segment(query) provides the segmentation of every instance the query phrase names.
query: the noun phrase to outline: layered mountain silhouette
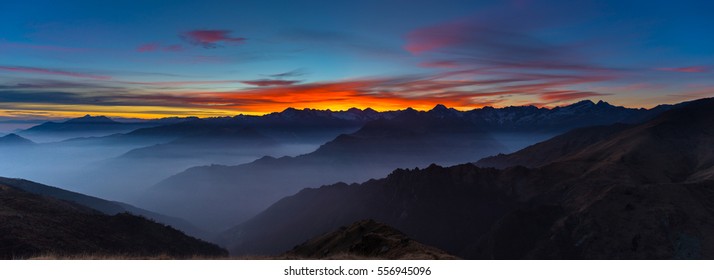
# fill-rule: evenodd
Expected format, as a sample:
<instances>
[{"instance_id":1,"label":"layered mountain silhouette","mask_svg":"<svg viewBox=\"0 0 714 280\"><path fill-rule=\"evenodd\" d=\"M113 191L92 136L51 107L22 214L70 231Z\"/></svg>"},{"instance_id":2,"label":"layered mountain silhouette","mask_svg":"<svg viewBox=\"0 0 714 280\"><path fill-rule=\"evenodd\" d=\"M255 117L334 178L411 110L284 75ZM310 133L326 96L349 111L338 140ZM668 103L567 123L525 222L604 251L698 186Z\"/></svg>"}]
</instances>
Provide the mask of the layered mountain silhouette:
<instances>
[{"instance_id":1,"label":"layered mountain silhouette","mask_svg":"<svg viewBox=\"0 0 714 280\"><path fill-rule=\"evenodd\" d=\"M87 115L82 117L71 119L61 122L49 121L18 132L22 136L47 142L59 141L77 137L82 137L103 136L118 133L125 133L136 129L161 125L183 120L179 118L172 118L157 120L130 122L121 122L115 121L105 116L95 116Z\"/></svg>"},{"instance_id":2,"label":"layered mountain silhouette","mask_svg":"<svg viewBox=\"0 0 714 280\"><path fill-rule=\"evenodd\" d=\"M87 207L71 202L27 192L0 182L0 259L21 259L49 255L55 258L77 256L147 258L161 256L173 258L210 257L223 257L227 253L218 246L187 236L179 231L143 218L125 213L108 215Z\"/></svg>"},{"instance_id":3,"label":"layered mountain silhouette","mask_svg":"<svg viewBox=\"0 0 714 280\"><path fill-rule=\"evenodd\" d=\"M283 111L260 116L239 115L234 117L211 118L201 119L194 118L176 119L163 125L147 127L119 135L114 135L97 139L78 139L95 143L129 143L136 142L153 145L166 143L184 137L209 136L215 132L218 136L223 131L250 128L279 142L300 143L325 143L340 134L352 132L369 122L381 119L391 119L414 110L410 109L395 111L378 112L369 108L362 110L354 108L344 111L339 111L289 108ZM514 106L502 108L487 107L468 111L460 111L440 105L429 111L434 115L443 118L458 118L474 124L484 130L492 132L539 132L558 133L581 127L617 123L635 123L643 121L670 108L667 104L649 110L643 109L634 109L611 105L601 101L597 103L587 100L567 106L552 108L538 108L534 106Z\"/></svg>"},{"instance_id":4,"label":"layered mountain silhouette","mask_svg":"<svg viewBox=\"0 0 714 280\"><path fill-rule=\"evenodd\" d=\"M502 146L477 127L459 118L443 118L430 112L407 111L391 119L382 119L370 122L354 133L341 135L311 153L295 157L285 157L279 158L265 157L251 163L235 166L210 166L193 168L164 180L155 187L155 191L143 197L158 206L159 211L186 218L193 222L216 228L225 228L249 218L284 196L293 194L302 188L342 181L355 182L386 175L395 168L403 166L426 166L434 162L445 164L472 161L497 151L504 150Z\"/></svg>"},{"instance_id":5,"label":"layered mountain silhouette","mask_svg":"<svg viewBox=\"0 0 714 280\"><path fill-rule=\"evenodd\" d=\"M392 227L372 220L362 220L307 241L295 247L280 257L290 259L409 259L458 259L441 250L418 243Z\"/></svg>"},{"instance_id":6,"label":"layered mountain silhouette","mask_svg":"<svg viewBox=\"0 0 714 280\"><path fill-rule=\"evenodd\" d=\"M620 106L615 106L603 101L593 102L589 100L585 100L567 106L557 107L551 109L532 106L515 106L500 108L486 107L469 111L463 113L464 117L483 128L498 131L508 131L525 132L530 131L553 132L565 132L576 128L617 123L637 123L645 121L671 108L671 105L661 105L651 109L633 109Z\"/></svg>"},{"instance_id":7,"label":"layered mountain silhouette","mask_svg":"<svg viewBox=\"0 0 714 280\"><path fill-rule=\"evenodd\" d=\"M607 139L613 135L634 126L625 124L616 124L605 126L596 126L577 129L552 138L547 141L542 142L532 145L512 154L501 154L484 158L478 161L476 164L483 167L494 167L501 168L520 165L527 167L539 167L553 162L570 155L573 155L586 149L591 145L599 141Z\"/></svg>"},{"instance_id":8,"label":"layered mountain silhouette","mask_svg":"<svg viewBox=\"0 0 714 280\"><path fill-rule=\"evenodd\" d=\"M475 161L485 156L509 151L508 147L493 137L493 133L520 130L551 133L581 124L625 122L631 123L651 118L656 113L670 108L670 106L661 106L651 110L618 107L602 102L583 101L569 106L546 109L541 109L531 106L505 108L501 109L487 108L464 112L438 105L425 113L411 109L389 112L387 117L377 118L380 113L370 112L368 119L378 118L364 124L357 132L340 135L320 147L314 152L295 157L265 157L248 164L233 166L215 165L191 168L157 184L155 193L147 195L141 204L158 202L158 209L209 227L218 228L245 220L283 196L292 194L303 188L338 182L359 182L372 178L386 176L391 170L401 167L425 167L432 163L450 165ZM313 124L316 116L333 116L327 111L289 109L283 112L269 115L262 118L300 120ZM202 205L209 201L216 209L201 207L191 208L191 204Z\"/></svg>"},{"instance_id":9,"label":"layered mountain silhouette","mask_svg":"<svg viewBox=\"0 0 714 280\"><path fill-rule=\"evenodd\" d=\"M109 188L132 193L133 196L142 195L143 188L151 186L168 177L191 167L212 164L237 165L250 162L265 156L292 156L311 152L320 145L342 133L353 132L371 117L377 117L368 111L354 110L350 113L312 110L308 109L302 110L288 109L282 112L261 116L244 116L197 119L162 126L140 129L124 134L92 139L78 139L71 144L117 147L132 145L126 152L98 162L89 167L90 175L83 178L82 182L68 182L69 185L105 185ZM110 179L115 176L115 170L121 170L129 176L121 181ZM123 186L127 183L135 188L130 190ZM121 199L132 199L126 195ZM112 185L113 181L122 185Z\"/></svg>"},{"instance_id":10,"label":"layered mountain silhouette","mask_svg":"<svg viewBox=\"0 0 714 280\"><path fill-rule=\"evenodd\" d=\"M380 113L369 109L365 110L353 109L335 112L329 110L299 109L289 108L283 111L260 116L239 115L234 117L228 117L197 119L193 119L181 122L154 127L139 129L123 135L117 135L100 139L92 139L96 141L102 141L106 143L143 141L147 143L161 144L187 137L213 137L229 139L233 136L241 136L238 134L225 133L239 131L246 128L253 131L280 143L323 143L342 133L352 132L360 127L365 123L372 120L391 117L396 112L388 112Z\"/></svg>"},{"instance_id":11,"label":"layered mountain silhouette","mask_svg":"<svg viewBox=\"0 0 714 280\"><path fill-rule=\"evenodd\" d=\"M6 147L10 147L15 148L19 146L20 147L26 147L36 145L34 144L37 144L30 140L13 133L0 137L0 148Z\"/></svg>"},{"instance_id":12,"label":"layered mountain silhouette","mask_svg":"<svg viewBox=\"0 0 714 280\"><path fill-rule=\"evenodd\" d=\"M483 160L478 164L496 166L503 169L487 168L466 164L446 168L433 165L425 169L398 169L385 178L352 185L338 184L303 190L296 195L284 198L253 218L223 233L223 241L234 254L278 254L303 241L345 224L369 218L384 222L422 243L440 248L463 258L476 259L710 259L714 257L714 207L714 113L714 99L703 99L682 105L641 124L608 126L577 130L513 154Z\"/></svg>"},{"instance_id":13,"label":"layered mountain silhouette","mask_svg":"<svg viewBox=\"0 0 714 280\"><path fill-rule=\"evenodd\" d=\"M258 153L262 154L269 153L270 149L277 149L277 143L273 139L263 135L251 128L222 128L222 129L200 134L183 136L164 144L158 144L147 147L134 149L121 156L124 158L143 159L163 159L192 158L205 157L209 155L216 156L233 156L243 154L248 154L252 155Z\"/></svg>"}]
</instances>

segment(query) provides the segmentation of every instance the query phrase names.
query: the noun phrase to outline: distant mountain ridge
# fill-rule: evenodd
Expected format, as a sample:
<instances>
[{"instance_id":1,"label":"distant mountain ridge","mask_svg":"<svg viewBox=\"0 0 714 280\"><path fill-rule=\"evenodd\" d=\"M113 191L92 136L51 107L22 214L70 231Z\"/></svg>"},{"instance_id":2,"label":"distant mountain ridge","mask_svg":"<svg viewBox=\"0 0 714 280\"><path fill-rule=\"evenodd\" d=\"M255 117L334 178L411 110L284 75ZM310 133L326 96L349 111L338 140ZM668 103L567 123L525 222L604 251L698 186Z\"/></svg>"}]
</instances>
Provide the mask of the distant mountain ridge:
<instances>
[{"instance_id":1,"label":"distant mountain ridge","mask_svg":"<svg viewBox=\"0 0 714 280\"><path fill-rule=\"evenodd\" d=\"M151 202L162 205L159 209L164 212L183 217L190 217L191 221L225 227L255 214L280 198L310 186L328 184L341 181L354 182L388 174L390 170L403 166L427 166L432 163L451 164L476 160L492 152L504 149L489 134L460 118L442 118L429 112L407 110L392 119L379 119L368 123L354 133L340 135L310 153L294 157L265 157L247 164L232 166L214 165L190 168L159 183L149 192L142 196L145 200L142 204ZM212 208L200 206L211 200L216 206Z\"/></svg>"},{"instance_id":2,"label":"distant mountain ridge","mask_svg":"<svg viewBox=\"0 0 714 280\"><path fill-rule=\"evenodd\" d=\"M31 146L36 144L36 143L30 140L20 136L14 133L11 133L4 136L0 137L0 148L4 146Z\"/></svg>"},{"instance_id":3,"label":"distant mountain ridge","mask_svg":"<svg viewBox=\"0 0 714 280\"><path fill-rule=\"evenodd\" d=\"M460 257L474 259L709 259L714 258L714 207L714 99L702 99L681 105L640 124L603 126L577 130L512 154L493 158L489 162L502 164L503 169L487 168L466 164L445 168L433 165L425 169L395 170L386 178L353 185L339 184L304 190L293 196L284 198L253 218L223 233L223 240L234 255L279 253L296 243L341 225L368 218L379 220L409 235L419 242L447 250Z\"/></svg>"},{"instance_id":4,"label":"distant mountain ridge","mask_svg":"<svg viewBox=\"0 0 714 280\"><path fill-rule=\"evenodd\" d=\"M495 129L513 131L527 131L531 130L564 132L575 128L617 123L637 123L645 121L673 107L670 105L661 105L651 109L633 109L620 106L615 106L603 101L593 102L589 100L584 100L567 106L557 107L551 109L532 106L515 106L500 108L486 107L464 112L464 117L481 126Z\"/></svg>"},{"instance_id":5,"label":"distant mountain ridge","mask_svg":"<svg viewBox=\"0 0 714 280\"><path fill-rule=\"evenodd\" d=\"M379 112L370 108L364 109L351 108L344 111L288 108L282 111L259 116L239 115L231 117L197 118L169 118L139 122L117 122L102 116L87 116L66 121L62 123L48 122L20 132L29 135L37 133L79 130L93 130L118 133L125 133L138 129L128 135L130 138L163 137L168 140L183 136L200 133L201 127L234 126L266 127L275 126L271 132L285 134L278 131L287 129L288 133L316 126L333 127L349 127L356 128L370 121L393 118L405 112L416 111L410 108L400 110ZM486 130L505 131L534 131L563 132L579 127L617 123L635 123L643 121L671 108L671 105L661 105L651 109L635 109L611 105L603 100L596 103L589 100L585 100L567 106L551 108L540 108L533 106L512 106L500 108L486 107L465 111L460 111L440 104L425 112L443 117L462 118ZM78 124L89 125L83 128ZM274 136L267 132L266 136Z\"/></svg>"},{"instance_id":6,"label":"distant mountain ridge","mask_svg":"<svg viewBox=\"0 0 714 280\"><path fill-rule=\"evenodd\" d=\"M523 130L531 132L563 130L581 124L631 122L647 119L670 106L662 106L652 110L619 108L602 102L583 101L567 106L550 109L531 106L494 109L490 107L463 112L439 104L429 111L418 111L411 108L399 111L392 111L382 115L373 111L353 109L353 113L366 114L371 119L354 132L341 134L321 146L313 152L295 157L265 157L248 164L233 166L214 165L190 168L158 183L153 194L144 197L157 197L153 201L167 201L159 209L166 211L177 211L172 215L194 215L210 209L203 207L193 212L190 205L203 196L202 200L220 201L230 196L241 202L231 204L235 207L222 206L213 213L204 217L193 217L189 220L218 220L222 212L231 212L239 220L250 216L262 207L266 207L265 201L272 201L305 187L342 182L357 182L386 175L396 167L425 167L432 163L449 165L475 161L490 154L504 152L508 149L489 135L495 131ZM287 118L289 123L303 125L308 128L317 123L332 124L345 123L333 115L340 112L307 109L299 110L290 108L280 113L275 113L260 117L239 117L244 122L267 123L284 123ZM222 119L220 121L234 123L239 120ZM195 194L195 189L212 190ZM158 131L156 127L141 131ZM183 198L174 197L166 193L173 193ZM179 204L186 206L180 209L174 206Z\"/></svg>"},{"instance_id":7,"label":"distant mountain ridge","mask_svg":"<svg viewBox=\"0 0 714 280\"><path fill-rule=\"evenodd\" d=\"M97 116L85 115L85 116L66 120L61 122L49 121L18 132L16 133L22 136L38 139L47 142L66 140L71 138L105 136L111 134L129 132L136 129L162 125L174 122L179 122L185 120L180 118L172 118L134 122L121 122L115 121L105 116Z\"/></svg>"}]
</instances>

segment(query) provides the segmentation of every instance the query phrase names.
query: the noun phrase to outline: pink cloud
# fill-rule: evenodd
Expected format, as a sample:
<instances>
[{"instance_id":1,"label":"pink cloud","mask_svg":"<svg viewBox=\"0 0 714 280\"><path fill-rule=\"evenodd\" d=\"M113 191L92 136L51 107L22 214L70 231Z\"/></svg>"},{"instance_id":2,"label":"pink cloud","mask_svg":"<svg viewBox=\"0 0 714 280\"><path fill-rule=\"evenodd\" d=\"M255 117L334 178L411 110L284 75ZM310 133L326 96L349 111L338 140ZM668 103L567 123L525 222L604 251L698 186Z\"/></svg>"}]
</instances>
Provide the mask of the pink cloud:
<instances>
[{"instance_id":1,"label":"pink cloud","mask_svg":"<svg viewBox=\"0 0 714 280\"><path fill-rule=\"evenodd\" d=\"M708 67L704 66L688 66L690 67L686 67L666 68L656 68L656 70L663 71L673 72L688 73L703 73L711 71Z\"/></svg>"},{"instance_id":2,"label":"pink cloud","mask_svg":"<svg viewBox=\"0 0 714 280\"><path fill-rule=\"evenodd\" d=\"M183 51L183 46L175 44L174 45L170 45L163 48L164 51L172 52L176 52Z\"/></svg>"},{"instance_id":3,"label":"pink cloud","mask_svg":"<svg viewBox=\"0 0 714 280\"><path fill-rule=\"evenodd\" d=\"M242 81L236 80L212 80L210 81L166 81L144 82L140 82L126 81L120 82L126 84L143 85L154 86L169 86L167 87L176 86L199 85L220 84L242 83Z\"/></svg>"},{"instance_id":4,"label":"pink cloud","mask_svg":"<svg viewBox=\"0 0 714 280\"><path fill-rule=\"evenodd\" d=\"M553 102L566 101L577 99L583 99L593 97L597 97L611 95L611 94L584 91L564 90L555 90L553 91L547 91L540 94L541 99L549 102Z\"/></svg>"},{"instance_id":5,"label":"pink cloud","mask_svg":"<svg viewBox=\"0 0 714 280\"><path fill-rule=\"evenodd\" d=\"M671 96L691 98L695 98L714 97L714 86L708 85L693 85L688 87L688 89L682 91L681 93L671 94Z\"/></svg>"},{"instance_id":6,"label":"pink cloud","mask_svg":"<svg viewBox=\"0 0 714 280\"><path fill-rule=\"evenodd\" d=\"M173 52L183 51L183 46L177 44L165 46L161 46L160 44L156 43L149 43L138 46L136 50L138 52L154 52L158 51Z\"/></svg>"},{"instance_id":7,"label":"pink cloud","mask_svg":"<svg viewBox=\"0 0 714 280\"><path fill-rule=\"evenodd\" d=\"M630 92L648 90L658 90L664 88L664 86L659 84L643 83L636 83L632 84L628 84L611 86L600 86L592 87L591 90L599 92Z\"/></svg>"},{"instance_id":8,"label":"pink cloud","mask_svg":"<svg viewBox=\"0 0 714 280\"><path fill-rule=\"evenodd\" d=\"M439 61L426 61L419 64L419 66L427 68L455 68L459 66L458 62L446 60L441 60Z\"/></svg>"},{"instance_id":9,"label":"pink cloud","mask_svg":"<svg viewBox=\"0 0 714 280\"><path fill-rule=\"evenodd\" d=\"M242 83L249 85L262 87L271 86L285 86L292 85L300 81L290 80L263 80L242 81Z\"/></svg>"},{"instance_id":10,"label":"pink cloud","mask_svg":"<svg viewBox=\"0 0 714 280\"><path fill-rule=\"evenodd\" d=\"M110 80L111 78L110 76L96 75L83 73L73 72L61 70L42 68L31 67L13 66L0 66L0 70L8 71L12 72L29 73L34 74L55 75L72 77L79 78L87 78L101 80Z\"/></svg>"},{"instance_id":11,"label":"pink cloud","mask_svg":"<svg viewBox=\"0 0 714 280\"><path fill-rule=\"evenodd\" d=\"M218 46L218 43L223 42L238 44L244 43L247 38L239 37L232 37L228 35L232 32L228 30L193 30L182 34L182 37L189 42L206 48L214 48Z\"/></svg>"},{"instance_id":12,"label":"pink cloud","mask_svg":"<svg viewBox=\"0 0 714 280\"><path fill-rule=\"evenodd\" d=\"M146 44L141 45L135 49L139 52L151 52L156 51L159 47L159 45L155 43L148 43Z\"/></svg>"},{"instance_id":13,"label":"pink cloud","mask_svg":"<svg viewBox=\"0 0 714 280\"><path fill-rule=\"evenodd\" d=\"M433 26L416 29L406 35L407 42L404 49L415 55L418 55L422 53L439 49L462 43L464 39L463 35L467 29L469 29L467 24L459 22L452 22Z\"/></svg>"}]
</instances>

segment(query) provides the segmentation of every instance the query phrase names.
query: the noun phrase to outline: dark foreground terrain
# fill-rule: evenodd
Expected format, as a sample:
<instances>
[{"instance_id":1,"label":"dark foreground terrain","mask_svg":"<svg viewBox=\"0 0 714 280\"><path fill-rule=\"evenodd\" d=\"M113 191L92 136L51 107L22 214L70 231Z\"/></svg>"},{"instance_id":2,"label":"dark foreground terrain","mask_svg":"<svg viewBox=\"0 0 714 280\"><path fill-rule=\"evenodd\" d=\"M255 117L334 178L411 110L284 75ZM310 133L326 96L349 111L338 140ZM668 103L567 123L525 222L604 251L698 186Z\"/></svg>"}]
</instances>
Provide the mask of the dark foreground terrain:
<instances>
[{"instance_id":1,"label":"dark foreground terrain","mask_svg":"<svg viewBox=\"0 0 714 280\"><path fill-rule=\"evenodd\" d=\"M77 256L120 256L124 258L153 258L160 256L169 258L222 257L228 255L225 250L215 245L188 236L179 231L144 218L125 213L113 215L107 215L93 209L71 202L29 193L5 184L0 184L0 259L22 259L52 255L58 258Z\"/></svg>"},{"instance_id":2,"label":"dark foreground terrain","mask_svg":"<svg viewBox=\"0 0 714 280\"><path fill-rule=\"evenodd\" d=\"M458 259L439 249L421 244L409 238L402 233L387 225L370 220L362 220L310 240L293 248L281 256L290 259L396 259Z\"/></svg>"}]
</instances>

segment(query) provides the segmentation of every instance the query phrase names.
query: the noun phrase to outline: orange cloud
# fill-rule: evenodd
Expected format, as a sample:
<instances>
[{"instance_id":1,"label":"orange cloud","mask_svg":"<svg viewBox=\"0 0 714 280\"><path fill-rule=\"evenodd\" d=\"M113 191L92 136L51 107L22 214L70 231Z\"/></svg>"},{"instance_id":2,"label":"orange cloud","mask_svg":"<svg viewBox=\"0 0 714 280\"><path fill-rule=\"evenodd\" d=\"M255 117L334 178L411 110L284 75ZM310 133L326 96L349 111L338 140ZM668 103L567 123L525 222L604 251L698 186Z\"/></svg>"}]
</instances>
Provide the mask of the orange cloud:
<instances>
[{"instance_id":1,"label":"orange cloud","mask_svg":"<svg viewBox=\"0 0 714 280\"><path fill-rule=\"evenodd\" d=\"M570 86L606 81L615 78L609 75L595 75L591 73L554 74L516 73L500 71L495 75L487 69L466 69L429 75L374 78L298 84L288 80L267 80L161 81L147 82L113 81L118 85L142 85L148 88L122 88L92 89L92 84L87 84L87 88L77 88L83 92L45 91L45 89L7 87L1 97L4 104L0 109L21 109L23 104L37 104L36 110L43 106L62 110L62 106L93 106L93 112L99 107L116 110L119 115L127 108L132 107L131 114L138 114L145 108L146 112L161 113L170 112L175 115L196 115L197 110L206 112L210 115L260 114L281 111L288 107L340 110L345 110L353 107L364 108L370 107L376 110L395 110L410 107L421 110L431 109L436 103L464 110L488 106L505 106L537 101L551 103L604 95L592 90L588 91L574 90ZM209 85L230 84L249 84L258 86L227 91L211 90ZM189 89L184 86L201 85L201 89ZM158 107L173 109L152 110Z\"/></svg>"}]
</instances>

